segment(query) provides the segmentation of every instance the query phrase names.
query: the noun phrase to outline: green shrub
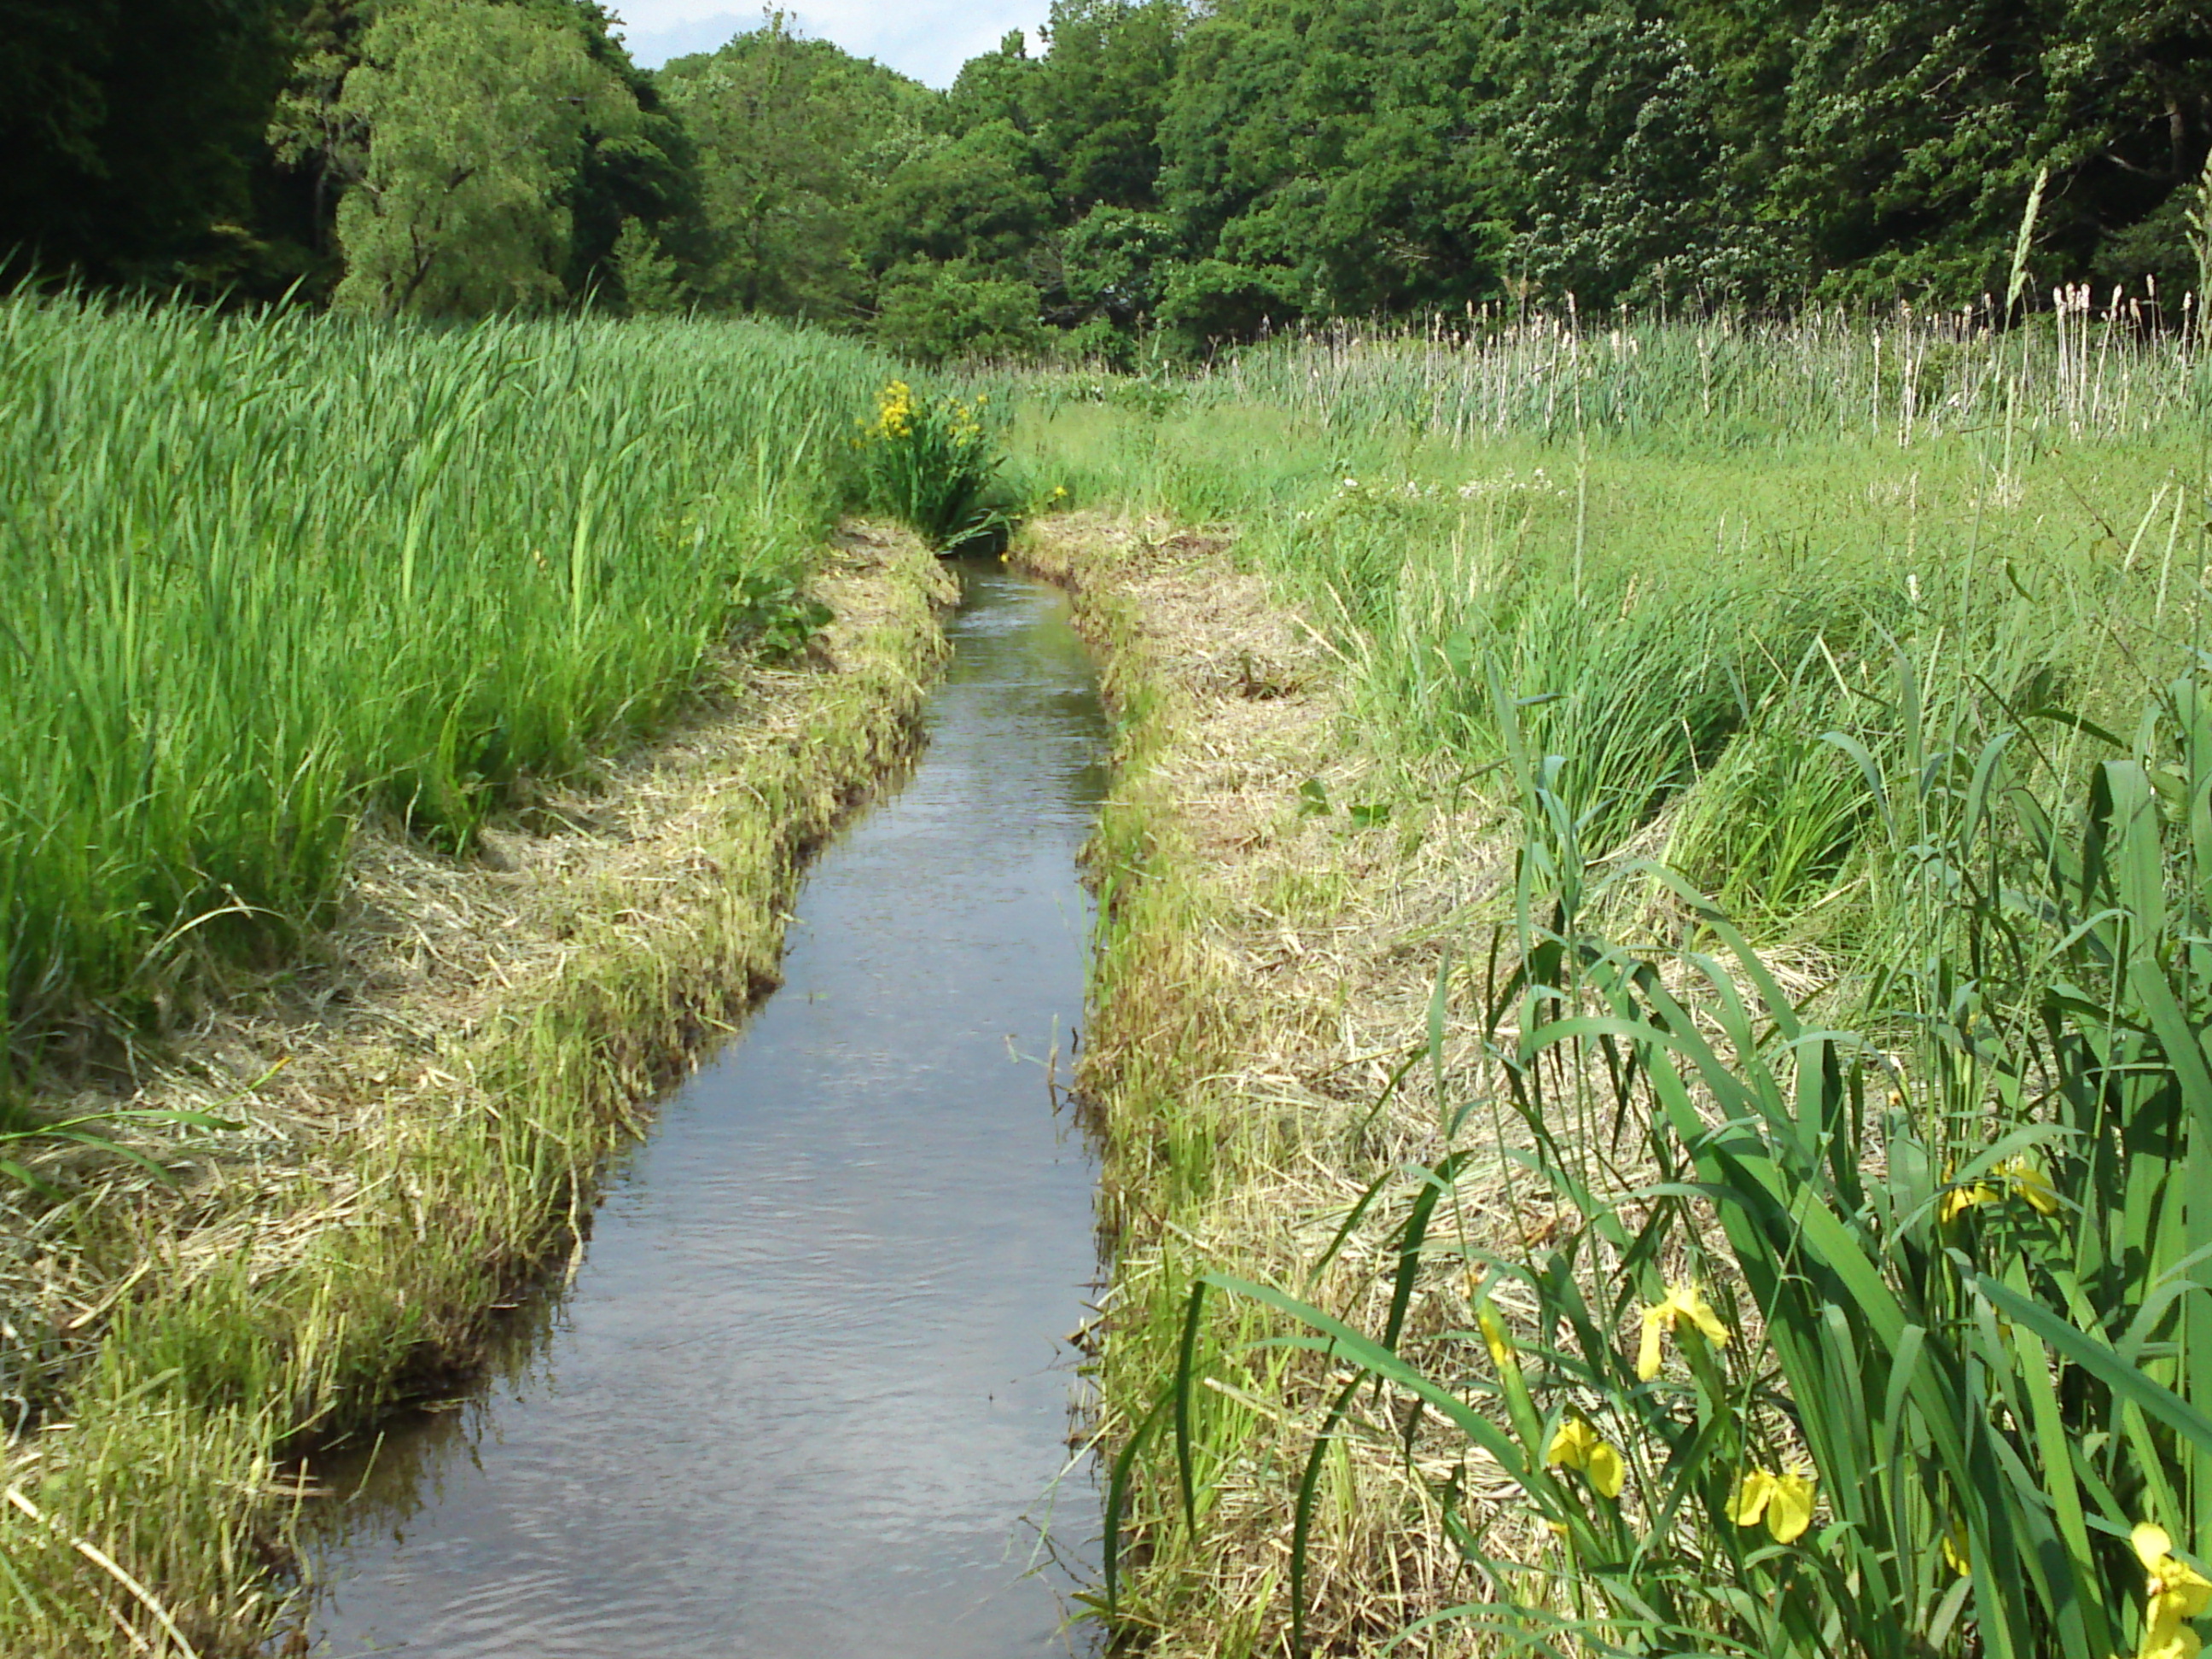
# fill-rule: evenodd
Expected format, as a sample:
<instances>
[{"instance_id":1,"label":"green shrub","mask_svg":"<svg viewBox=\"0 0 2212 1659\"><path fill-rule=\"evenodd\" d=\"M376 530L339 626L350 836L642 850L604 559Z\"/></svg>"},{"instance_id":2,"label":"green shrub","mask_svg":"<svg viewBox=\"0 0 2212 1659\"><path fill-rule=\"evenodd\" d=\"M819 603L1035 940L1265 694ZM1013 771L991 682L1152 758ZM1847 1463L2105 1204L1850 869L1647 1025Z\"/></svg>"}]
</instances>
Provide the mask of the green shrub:
<instances>
[{"instance_id":1,"label":"green shrub","mask_svg":"<svg viewBox=\"0 0 2212 1659\"><path fill-rule=\"evenodd\" d=\"M878 343L900 356L929 366L967 357L1031 358L1048 350L1048 337L1040 319L1042 296L1032 283L975 271L963 260L941 264L920 261L896 267L883 280L872 333Z\"/></svg>"}]
</instances>

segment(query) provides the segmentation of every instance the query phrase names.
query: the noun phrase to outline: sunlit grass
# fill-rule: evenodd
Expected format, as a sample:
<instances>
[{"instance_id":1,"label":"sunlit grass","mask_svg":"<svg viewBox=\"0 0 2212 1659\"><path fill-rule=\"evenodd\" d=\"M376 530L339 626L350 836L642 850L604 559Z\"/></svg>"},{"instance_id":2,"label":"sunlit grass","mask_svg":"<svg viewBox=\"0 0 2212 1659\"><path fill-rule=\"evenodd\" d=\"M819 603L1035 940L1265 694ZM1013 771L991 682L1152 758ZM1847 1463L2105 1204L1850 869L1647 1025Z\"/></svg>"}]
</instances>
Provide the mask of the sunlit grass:
<instances>
[{"instance_id":1,"label":"sunlit grass","mask_svg":"<svg viewBox=\"0 0 2212 1659\"><path fill-rule=\"evenodd\" d=\"M16 297L0 307L0 1018L20 1042L99 1004L130 1019L191 988L199 968L286 948L327 911L362 812L380 808L443 846L465 848L485 814L532 778L574 775L589 755L663 721L763 574L790 566L843 501L844 431L883 376L863 350L821 337L747 324L492 323L465 331L344 325L302 314L227 319L188 311Z\"/></svg>"},{"instance_id":2,"label":"sunlit grass","mask_svg":"<svg viewBox=\"0 0 2212 1659\"><path fill-rule=\"evenodd\" d=\"M1437 1120L1411 1168L1341 1154L1312 1200L1380 1278L1304 1306L1322 1262L1285 1263L1237 1206L1271 1157L1241 1099L1206 1143L1207 1181L1162 1183L1160 1236L1121 1257L1132 1314L1108 1370L1127 1433L1116 1520L1139 1614L1250 1631L1255 1608L1208 1601L1265 1512L1273 1632L1322 1597L1330 1632L1357 1629L1366 1576L1465 1585L1416 1651L2107 1654L2152 1638L2136 1524L2152 1521L2192 1560L2212 1545L2212 1301L2201 1273L2207 1111L2205 915L2206 374L2196 349L2073 309L2002 336L1941 319L1565 330L1550 325L1275 342L1178 387L1054 380L1033 394L1020 429L1029 470L1089 504L1236 526L1237 552L1327 632L1345 667L1346 747L1425 811L1486 801L1502 879L1450 919L1427 1028L1404 1036L1433 1079ZM1686 1344L1651 1378L1633 1364L1638 1313L1694 1277L1725 1318L1726 1349ZM1169 1143L1220 1061L1128 1085L1133 1136ZM1333 1486L1350 1446L1398 1508L1365 1546L1332 1538ZM1303 1467L1250 1472L1261 1434L1207 1395L1288 1406L1310 1437ZM1817 1479L1809 1527L1739 1524L1740 1492L1802 1463ZM1621 1487L1554 1454L1569 1424L1620 1449ZM1156 830L1162 886L1205 888ZM1485 1292L1519 1316L1498 1341L1478 1334ZM1543 1246L1504 1237L1523 1202L1547 1219ZM1417 1340L1397 1322L1410 1297L1428 1310ZM1231 1309L1194 1300L1206 1267ZM1389 1321L1343 1322L1364 1297Z\"/></svg>"}]
</instances>

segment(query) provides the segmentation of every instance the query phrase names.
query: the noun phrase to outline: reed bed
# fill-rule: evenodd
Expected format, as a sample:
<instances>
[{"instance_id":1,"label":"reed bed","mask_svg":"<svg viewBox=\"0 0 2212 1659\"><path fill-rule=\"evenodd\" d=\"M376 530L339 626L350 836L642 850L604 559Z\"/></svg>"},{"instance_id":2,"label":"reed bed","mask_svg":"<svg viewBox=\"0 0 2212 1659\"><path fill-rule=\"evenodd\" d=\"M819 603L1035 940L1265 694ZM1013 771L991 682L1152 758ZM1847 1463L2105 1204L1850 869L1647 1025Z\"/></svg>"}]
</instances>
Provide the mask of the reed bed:
<instances>
[{"instance_id":1,"label":"reed bed","mask_svg":"<svg viewBox=\"0 0 2212 1659\"><path fill-rule=\"evenodd\" d=\"M1901 445L1992 427L2021 436L2152 435L2179 416L2203 413L2209 395L2194 308L2180 329L2165 328L2141 299L2079 287L2052 290L2050 307L2009 329L1996 325L1991 307L1927 313L1905 306L1887 315L1819 310L1782 319L1721 315L1692 322L1479 312L1413 331L1339 325L1235 354L1213 366L1198 384L1200 395L1279 408L1338 430L1393 423L1465 442L1535 432L1553 437L1596 430L1736 447L1778 435L1875 438Z\"/></svg>"},{"instance_id":2,"label":"reed bed","mask_svg":"<svg viewBox=\"0 0 2212 1659\"><path fill-rule=\"evenodd\" d=\"M749 324L494 322L460 331L354 325L292 313L228 319L185 309L19 295L0 304L0 570L9 597L0 647L0 1019L18 1061L61 1031L145 1028L202 1000L225 965L278 960L328 915L356 824L371 811L446 848L467 848L488 813L542 781L574 778L587 755L657 728L689 693L706 651L776 592L853 489L842 435L884 377L867 353L822 337Z\"/></svg>"}]
</instances>

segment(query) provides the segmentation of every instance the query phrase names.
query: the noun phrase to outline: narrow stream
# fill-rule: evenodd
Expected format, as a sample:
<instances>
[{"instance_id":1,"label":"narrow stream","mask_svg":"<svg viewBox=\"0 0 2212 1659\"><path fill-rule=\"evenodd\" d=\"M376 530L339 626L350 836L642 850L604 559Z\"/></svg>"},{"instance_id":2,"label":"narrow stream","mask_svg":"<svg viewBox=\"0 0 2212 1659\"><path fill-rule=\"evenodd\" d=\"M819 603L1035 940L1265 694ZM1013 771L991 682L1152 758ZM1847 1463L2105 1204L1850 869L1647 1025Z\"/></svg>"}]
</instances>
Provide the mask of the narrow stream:
<instances>
[{"instance_id":1,"label":"narrow stream","mask_svg":"<svg viewBox=\"0 0 2212 1659\"><path fill-rule=\"evenodd\" d=\"M655 1131L613 1181L573 1285L519 1315L513 1352L473 1401L386 1436L318 1556L314 1651L335 1659L398 1652L416 1659L999 1658L1085 1648L1062 1627L1067 1590L1091 1576L1098 1495L1066 1446L1077 1380L1065 1337L1082 1322L1096 1268L1090 1154L1047 1082L1052 1055L1065 1082L1091 915L1073 864L1103 787L1104 728L1091 665L1053 590L992 567L966 570L951 666L928 712L929 744L905 787L862 816L820 859L799 896L782 986L719 1056L664 1105Z\"/></svg>"}]
</instances>

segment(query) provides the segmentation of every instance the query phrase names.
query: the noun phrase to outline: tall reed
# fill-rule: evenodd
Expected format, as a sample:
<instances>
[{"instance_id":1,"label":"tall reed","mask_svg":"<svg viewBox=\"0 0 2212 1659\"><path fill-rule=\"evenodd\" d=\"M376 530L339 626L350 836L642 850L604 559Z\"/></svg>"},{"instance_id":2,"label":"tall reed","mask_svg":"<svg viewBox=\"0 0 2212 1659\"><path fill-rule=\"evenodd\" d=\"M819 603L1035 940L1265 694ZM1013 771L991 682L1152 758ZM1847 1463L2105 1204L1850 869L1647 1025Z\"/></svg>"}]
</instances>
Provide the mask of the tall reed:
<instances>
[{"instance_id":1,"label":"tall reed","mask_svg":"<svg viewBox=\"0 0 2212 1659\"><path fill-rule=\"evenodd\" d=\"M284 949L328 912L360 814L377 807L447 847L466 847L487 811L532 778L575 773L592 750L665 719L744 601L747 578L789 563L849 491L841 433L883 376L867 353L824 338L748 324L492 322L466 331L356 325L291 313L227 319L188 310L19 296L0 304L0 1022L19 1044L95 1005L137 1018L186 995L204 969Z\"/></svg>"},{"instance_id":2,"label":"tall reed","mask_svg":"<svg viewBox=\"0 0 2212 1659\"><path fill-rule=\"evenodd\" d=\"M1036 398L1024 429L1038 477L1158 514L1237 520L1242 552L1321 624L1349 669L1358 754L1403 794L1407 835L1486 799L1515 861L1510 890L1455 915L1460 967L1440 976L1421 1053L1435 1073L1441 1153L1375 1181L1335 1224L1328 1260L1376 1262L1371 1328L1197 1251L1222 1229L1170 1204L1173 1236L1123 1266L1133 1309L1113 1525L1118 1561L1204 1562L1211 1516L1253 1503L1246 1435L1285 1397L1316 1437L1280 1494L1295 1648L1346 1441L1402 1471L1403 1525L1468 1588L1443 1650L1772 1654L2180 1653L2176 1596L2212 1546L2212 1285L2202 1266L2205 874L2206 374L2199 343L2075 292L2014 331L1973 317L1670 323L1470 318L1468 326L1273 341L1154 398L1064 378ZM1552 1231L1524 1249L1454 1222L1525 1203Z\"/></svg>"}]
</instances>

